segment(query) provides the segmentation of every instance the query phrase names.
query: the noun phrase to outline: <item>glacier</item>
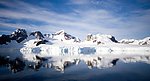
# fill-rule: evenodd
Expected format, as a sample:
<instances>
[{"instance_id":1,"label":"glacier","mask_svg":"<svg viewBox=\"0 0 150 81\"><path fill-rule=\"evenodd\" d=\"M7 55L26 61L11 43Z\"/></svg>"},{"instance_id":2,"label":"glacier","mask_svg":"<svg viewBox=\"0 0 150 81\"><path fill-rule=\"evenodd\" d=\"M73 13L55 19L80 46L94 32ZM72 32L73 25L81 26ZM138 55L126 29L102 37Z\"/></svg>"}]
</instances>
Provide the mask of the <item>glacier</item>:
<instances>
[{"instance_id":1,"label":"glacier","mask_svg":"<svg viewBox=\"0 0 150 81\"><path fill-rule=\"evenodd\" d=\"M107 35L95 34L97 35L88 34L86 38L82 41L77 37L71 35L67 33L63 30L61 30L53 34L46 34L42 35L41 31L36 32L32 32L33 36L32 36L24 30L16 30L15 33L10 34L10 38L11 42L3 41L3 39L1 36L0 52L1 56L8 57L9 59L19 61L15 59L17 58L21 58L28 66L29 67L33 69L38 69L41 67L53 68L57 70L57 71L64 72L65 68L66 68L73 65L78 65L80 61L84 61L87 65L89 69L95 67L100 69L112 67L115 65L118 60L121 60L126 63L132 62L136 62L141 61L146 63L150 63L150 37L146 37L146 38L140 40L130 39L125 39L118 41L117 41L115 37L111 35ZM11 36L16 36L18 37L14 37L18 39L14 39L12 40ZM17 40L20 39L25 39L18 43ZM20 34L21 32L24 34L19 35L18 35L18 31L19 33ZM48 42L44 42L45 39ZM41 43L39 44L37 46L37 43Z\"/></svg>"}]
</instances>

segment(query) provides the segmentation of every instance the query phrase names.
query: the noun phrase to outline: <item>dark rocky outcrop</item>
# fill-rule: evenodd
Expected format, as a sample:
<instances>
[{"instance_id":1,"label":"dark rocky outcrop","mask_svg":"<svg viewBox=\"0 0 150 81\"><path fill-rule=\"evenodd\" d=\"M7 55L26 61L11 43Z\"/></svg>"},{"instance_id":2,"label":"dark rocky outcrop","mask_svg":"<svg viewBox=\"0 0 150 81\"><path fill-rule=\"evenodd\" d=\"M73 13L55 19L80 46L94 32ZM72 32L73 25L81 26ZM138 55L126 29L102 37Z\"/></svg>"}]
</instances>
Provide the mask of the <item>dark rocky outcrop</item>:
<instances>
[{"instance_id":1,"label":"dark rocky outcrop","mask_svg":"<svg viewBox=\"0 0 150 81\"><path fill-rule=\"evenodd\" d=\"M118 43L118 42L113 35L110 39L112 41L116 43Z\"/></svg>"},{"instance_id":2,"label":"dark rocky outcrop","mask_svg":"<svg viewBox=\"0 0 150 81\"><path fill-rule=\"evenodd\" d=\"M24 29L18 29L10 35L11 40L15 40L19 43L23 41L25 38L26 40L28 36L26 30Z\"/></svg>"},{"instance_id":3,"label":"dark rocky outcrop","mask_svg":"<svg viewBox=\"0 0 150 81\"><path fill-rule=\"evenodd\" d=\"M26 39L27 39L28 36L26 30L24 29L17 29L17 30L12 33L13 34L8 35L4 35L4 33L1 37L0 35L0 44L2 45L3 44L7 44L8 41L10 44L11 40L16 40L17 43L19 43Z\"/></svg>"},{"instance_id":4,"label":"dark rocky outcrop","mask_svg":"<svg viewBox=\"0 0 150 81\"><path fill-rule=\"evenodd\" d=\"M8 41L10 43L11 42L10 35L5 35L3 34L0 38L0 44L3 45L1 44L6 44L6 46Z\"/></svg>"},{"instance_id":5,"label":"dark rocky outcrop","mask_svg":"<svg viewBox=\"0 0 150 81\"><path fill-rule=\"evenodd\" d=\"M43 39L44 38L43 34L39 31L37 31L30 33L29 37L30 35L31 37L31 35L36 37L38 39Z\"/></svg>"},{"instance_id":6,"label":"dark rocky outcrop","mask_svg":"<svg viewBox=\"0 0 150 81\"><path fill-rule=\"evenodd\" d=\"M33 43L37 45L36 46L40 45L41 44L47 44L45 43L49 41L45 40L38 40L40 41L36 41Z\"/></svg>"}]
</instances>

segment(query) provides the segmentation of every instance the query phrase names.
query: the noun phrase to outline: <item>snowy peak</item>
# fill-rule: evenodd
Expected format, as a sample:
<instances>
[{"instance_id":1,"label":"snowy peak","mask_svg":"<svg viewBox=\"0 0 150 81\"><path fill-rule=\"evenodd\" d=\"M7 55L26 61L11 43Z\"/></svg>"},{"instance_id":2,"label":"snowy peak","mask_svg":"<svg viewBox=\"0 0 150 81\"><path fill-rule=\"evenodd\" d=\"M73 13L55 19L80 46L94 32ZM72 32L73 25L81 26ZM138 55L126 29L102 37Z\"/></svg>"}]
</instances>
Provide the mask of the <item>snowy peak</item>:
<instances>
[{"instance_id":1,"label":"snowy peak","mask_svg":"<svg viewBox=\"0 0 150 81\"><path fill-rule=\"evenodd\" d=\"M127 44L134 43L136 40L138 43L138 40L132 39L122 39L118 42L125 44Z\"/></svg>"},{"instance_id":2,"label":"snowy peak","mask_svg":"<svg viewBox=\"0 0 150 81\"><path fill-rule=\"evenodd\" d=\"M146 38L140 40L130 39L123 39L119 41L119 43L128 44L143 45L150 45L150 37L146 37Z\"/></svg>"},{"instance_id":3,"label":"snowy peak","mask_svg":"<svg viewBox=\"0 0 150 81\"><path fill-rule=\"evenodd\" d=\"M88 34L86 38L86 41L90 41L94 43L100 44L113 43L117 43L118 42L115 38L114 36L110 35L106 35L102 34L104 35L98 34L94 35L90 34Z\"/></svg>"},{"instance_id":4,"label":"snowy peak","mask_svg":"<svg viewBox=\"0 0 150 81\"><path fill-rule=\"evenodd\" d=\"M31 32L29 36L27 35L27 31L24 29L18 29L16 30L9 35L4 35L6 34L0 35L0 45L7 44L5 45L12 43L22 43L22 45L26 42L31 40L33 43L38 45L41 44L48 44L46 43L47 41L51 42L50 45L53 44L58 44L58 45L62 43L65 44L67 43L70 44L79 42L77 43L82 44L91 44L89 45L94 44L92 45L98 44L96 45L103 44L116 44L114 43L121 44L126 44L143 45L150 45L150 37L146 37L146 38L140 40L130 39L123 39L118 42L115 38L115 37L111 35L101 34L92 35L94 34L88 34L85 41L81 42L81 40L77 37L71 35L67 33L63 30L58 31L52 34L44 34L44 37L43 34L39 31Z\"/></svg>"},{"instance_id":5,"label":"snowy peak","mask_svg":"<svg viewBox=\"0 0 150 81\"><path fill-rule=\"evenodd\" d=\"M67 33L63 30L61 30L57 32L53 34L52 33L52 38L55 39L65 42L80 42L80 39L77 37L75 37Z\"/></svg>"},{"instance_id":6,"label":"snowy peak","mask_svg":"<svg viewBox=\"0 0 150 81\"><path fill-rule=\"evenodd\" d=\"M27 39L28 36L26 30L24 29L18 29L16 30L9 35L4 35L4 34L0 36L0 44L7 44L8 41L9 43L13 40L14 40L18 43L20 43L24 40Z\"/></svg>"},{"instance_id":7,"label":"snowy peak","mask_svg":"<svg viewBox=\"0 0 150 81\"><path fill-rule=\"evenodd\" d=\"M54 33L56 35L61 35L65 34L65 31L63 30L61 30Z\"/></svg>"},{"instance_id":8,"label":"snowy peak","mask_svg":"<svg viewBox=\"0 0 150 81\"><path fill-rule=\"evenodd\" d=\"M43 34L39 31L34 31L36 32L31 32L29 36L31 36L31 35L36 37L38 39L43 39L44 38Z\"/></svg>"},{"instance_id":9,"label":"snowy peak","mask_svg":"<svg viewBox=\"0 0 150 81\"><path fill-rule=\"evenodd\" d=\"M18 29L14 31L10 36L11 40L15 40L19 43L23 41L25 38L26 40L28 36L26 30L24 29Z\"/></svg>"}]
</instances>

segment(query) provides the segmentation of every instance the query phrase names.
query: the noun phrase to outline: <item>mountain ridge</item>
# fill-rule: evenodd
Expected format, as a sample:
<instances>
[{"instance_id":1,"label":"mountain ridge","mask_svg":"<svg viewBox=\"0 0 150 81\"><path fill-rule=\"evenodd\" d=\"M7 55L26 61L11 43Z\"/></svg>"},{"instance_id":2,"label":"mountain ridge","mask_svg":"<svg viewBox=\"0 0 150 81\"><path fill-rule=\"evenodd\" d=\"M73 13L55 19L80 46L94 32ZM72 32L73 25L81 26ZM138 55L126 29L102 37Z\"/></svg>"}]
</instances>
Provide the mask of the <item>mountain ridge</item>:
<instances>
[{"instance_id":1,"label":"mountain ridge","mask_svg":"<svg viewBox=\"0 0 150 81\"><path fill-rule=\"evenodd\" d=\"M143 45L150 45L150 37L147 37L143 39L138 40L132 39L125 39L119 40L121 41L116 40L115 36L103 34L98 34L92 35L94 34L88 34L86 38L84 39L86 40L81 41L78 37L72 36L73 35L67 33L63 30L61 30L51 34L43 34L42 32L38 31L31 32L30 34L24 29L18 29L16 30L9 35L4 35L4 34L0 36L0 45L6 44L6 45L10 43L10 42L14 40L15 41L18 43L24 43L26 42L34 39L34 42L32 43L37 43L41 42L41 44L46 44L46 42L51 42L55 40L65 43L88 43L88 42L92 44L98 44L96 45L103 44L108 44L113 43L122 44L126 44Z\"/></svg>"}]
</instances>

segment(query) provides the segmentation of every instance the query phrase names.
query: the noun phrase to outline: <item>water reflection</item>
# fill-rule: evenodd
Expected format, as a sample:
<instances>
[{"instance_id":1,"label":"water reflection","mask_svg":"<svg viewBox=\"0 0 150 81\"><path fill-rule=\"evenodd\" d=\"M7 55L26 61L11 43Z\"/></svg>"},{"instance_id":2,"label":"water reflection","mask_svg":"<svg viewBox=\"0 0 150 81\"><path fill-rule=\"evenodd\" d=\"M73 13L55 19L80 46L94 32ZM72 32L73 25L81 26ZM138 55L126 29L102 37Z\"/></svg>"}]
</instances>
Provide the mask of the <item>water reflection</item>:
<instances>
[{"instance_id":1,"label":"water reflection","mask_svg":"<svg viewBox=\"0 0 150 81\"><path fill-rule=\"evenodd\" d=\"M51 68L57 70L55 71L65 72L66 69L70 67L75 65L79 66L77 65L82 61L86 64L89 69L95 68L100 69L110 68L116 65L119 60L125 63L137 62L141 62L145 63L150 64L150 55L136 55L116 56L118 55L114 56L108 56L104 55L106 56L98 55L88 55L72 56L65 56L49 57L43 57L36 55L35 54L32 58L34 59L32 61L28 61L28 60L22 58L18 58L18 57L14 59L13 60L8 57L10 56L0 56L0 66L4 66L8 68L10 71L15 72L13 73L19 72L26 69L31 69L35 71L39 71L39 69L44 67L45 68Z\"/></svg>"},{"instance_id":2,"label":"water reflection","mask_svg":"<svg viewBox=\"0 0 150 81\"><path fill-rule=\"evenodd\" d=\"M149 64L150 64L150 56L136 56L132 57L127 57L122 59L122 61L126 63L135 62L143 62Z\"/></svg>"},{"instance_id":3,"label":"water reflection","mask_svg":"<svg viewBox=\"0 0 150 81\"><path fill-rule=\"evenodd\" d=\"M24 70L25 66L25 63L19 58L13 59L15 60L10 60L8 56L6 57L4 57L0 56L0 66L4 66L8 67L9 70L15 73L18 72L19 72L23 70Z\"/></svg>"}]
</instances>

